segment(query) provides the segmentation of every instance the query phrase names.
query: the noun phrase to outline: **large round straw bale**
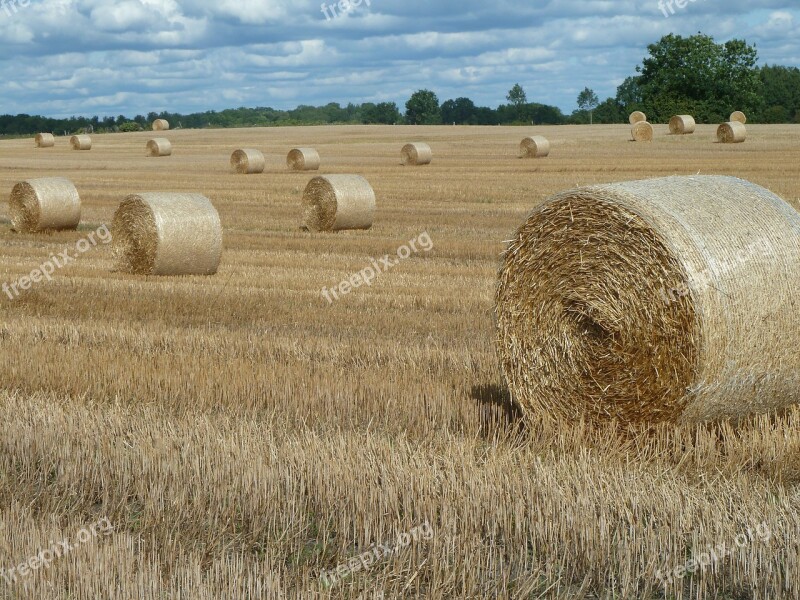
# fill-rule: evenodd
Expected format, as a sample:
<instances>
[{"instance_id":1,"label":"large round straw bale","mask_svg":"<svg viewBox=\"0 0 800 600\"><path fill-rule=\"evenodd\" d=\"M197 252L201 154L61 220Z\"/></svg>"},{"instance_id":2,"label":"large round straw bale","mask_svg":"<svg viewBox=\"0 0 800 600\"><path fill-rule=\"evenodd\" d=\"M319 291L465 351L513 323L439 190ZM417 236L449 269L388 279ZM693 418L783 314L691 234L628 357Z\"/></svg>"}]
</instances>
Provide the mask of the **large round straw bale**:
<instances>
[{"instance_id":1,"label":"large round straw bale","mask_svg":"<svg viewBox=\"0 0 800 600\"><path fill-rule=\"evenodd\" d=\"M230 160L231 168L235 173L242 174L256 174L261 173L265 170L266 162L264 155L261 151L254 149L236 149L233 153Z\"/></svg>"},{"instance_id":2,"label":"large round straw bale","mask_svg":"<svg viewBox=\"0 0 800 600\"><path fill-rule=\"evenodd\" d=\"M427 165L432 162L433 155L431 147L427 143L419 142L413 142L405 145L401 150L401 164L408 166L416 166Z\"/></svg>"},{"instance_id":3,"label":"large round straw bale","mask_svg":"<svg viewBox=\"0 0 800 600\"><path fill-rule=\"evenodd\" d=\"M730 122L739 122L746 125L747 119L745 113L738 111L734 111L730 116Z\"/></svg>"},{"instance_id":4,"label":"large round straw bale","mask_svg":"<svg viewBox=\"0 0 800 600\"><path fill-rule=\"evenodd\" d=\"M694 118L690 115L676 115L671 118L669 124L670 133L674 135L680 135L693 134L696 129L696 123Z\"/></svg>"},{"instance_id":5,"label":"large round straw bale","mask_svg":"<svg viewBox=\"0 0 800 600\"><path fill-rule=\"evenodd\" d=\"M374 192L367 180L358 175L327 175L313 178L306 187L303 197L304 217L304 228L314 231L336 231L350 229L370 229L373 223L376 201Z\"/></svg>"},{"instance_id":6,"label":"large round straw bale","mask_svg":"<svg viewBox=\"0 0 800 600\"><path fill-rule=\"evenodd\" d=\"M515 401L528 412L571 419L637 421L702 421L768 411L800 401L800 311L797 307L797 283L800 279L800 214L769 191L740 179L718 176L677 177L592 186L558 194L533 211L515 235L505 253L496 294L498 342L502 368Z\"/></svg>"},{"instance_id":7,"label":"large round straw bale","mask_svg":"<svg viewBox=\"0 0 800 600\"><path fill-rule=\"evenodd\" d=\"M165 138L155 138L147 141L147 155L151 157L161 157L170 156L172 153L172 149L171 142Z\"/></svg>"},{"instance_id":8,"label":"large round straw bale","mask_svg":"<svg viewBox=\"0 0 800 600\"><path fill-rule=\"evenodd\" d=\"M208 198L199 194L175 193L144 193L127 196L118 207L112 222L112 250L117 263L117 270L136 274L159 275L209 275L217 272L222 252L222 228L218 213Z\"/></svg>"},{"instance_id":9,"label":"large round straw bale","mask_svg":"<svg viewBox=\"0 0 800 600\"><path fill-rule=\"evenodd\" d=\"M290 151L287 156L287 165L289 169L297 171L314 170L318 170L321 164L321 160L317 151L312 148L295 148Z\"/></svg>"},{"instance_id":10,"label":"large round straw bale","mask_svg":"<svg viewBox=\"0 0 800 600\"><path fill-rule=\"evenodd\" d=\"M73 150L91 150L92 146L92 141L90 135L75 135L70 138L70 143Z\"/></svg>"},{"instance_id":11,"label":"large round straw bale","mask_svg":"<svg viewBox=\"0 0 800 600\"><path fill-rule=\"evenodd\" d=\"M631 134L633 141L639 142L652 141L654 136L654 130L652 125L648 122L644 121L640 121L633 125L631 129Z\"/></svg>"},{"instance_id":12,"label":"large round straw bale","mask_svg":"<svg viewBox=\"0 0 800 600\"><path fill-rule=\"evenodd\" d=\"M46 230L68 230L78 228L81 216L81 203L79 195L72 182L63 178L41 178L27 180L16 184L12 190L9 205L9 213L13 230L20 232L34 232Z\"/></svg>"},{"instance_id":13,"label":"large round straw bale","mask_svg":"<svg viewBox=\"0 0 800 600\"><path fill-rule=\"evenodd\" d=\"M47 148L54 147L55 143L55 139L53 134L49 133L40 133L35 136L35 146L38 148Z\"/></svg>"},{"instance_id":14,"label":"large round straw bale","mask_svg":"<svg viewBox=\"0 0 800 600\"><path fill-rule=\"evenodd\" d=\"M520 152L522 158L537 158L548 157L550 150L550 142L544 136L532 136L524 138L520 144Z\"/></svg>"},{"instance_id":15,"label":"large round straw bale","mask_svg":"<svg viewBox=\"0 0 800 600\"><path fill-rule=\"evenodd\" d=\"M629 119L629 123L634 126L635 124L643 121L647 121L646 114L640 111L635 111L630 114Z\"/></svg>"},{"instance_id":16,"label":"large round straw bale","mask_svg":"<svg viewBox=\"0 0 800 600\"><path fill-rule=\"evenodd\" d=\"M745 125L737 121L731 121L720 125L717 130L717 140L721 143L741 143L745 141L747 132Z\"/></svg>"},{"instance_id":17,"label":"large round straw bale","mask_svg":"<svg viewBox=\"0 0 800 600\"><path fill-rule=\"evenodd\" d=\"M170 125L168 121L164 119L155 119L152 124L152 129L155 131L164 131L170 129Z\"/></svg>"}]
</instances>

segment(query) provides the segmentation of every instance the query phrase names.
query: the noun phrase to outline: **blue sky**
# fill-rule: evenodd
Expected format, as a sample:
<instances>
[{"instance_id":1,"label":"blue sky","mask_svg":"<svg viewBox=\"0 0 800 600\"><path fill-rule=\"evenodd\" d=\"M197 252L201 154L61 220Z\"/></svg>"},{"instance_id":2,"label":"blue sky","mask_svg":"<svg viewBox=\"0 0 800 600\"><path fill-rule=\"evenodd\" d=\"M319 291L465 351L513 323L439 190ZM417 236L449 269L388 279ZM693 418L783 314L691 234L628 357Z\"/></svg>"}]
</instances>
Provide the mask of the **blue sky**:
<instances>
[{"instance_id":1,"label":"blue sky","mask_svg":"<svg viewBox=\"0 0 800 600\"><path fill-rule=\"evenodd\" d=\"M762 63L800 66L800 7L797 0L683 0L664 16L657 0L437 0L363 0L344 14L323 13L319 0L0 0L0 109L0 114L24 112L49 116L143 114L153 111L191 112L245 106L294 107L299 104L396 101L401 108L414 89L432 88L442 101L464 95L481 105L498 106L514 82L522 83L531 101L556 105L566 112L574 111L577 94L588 85L604 100L646 55L646 46L670 32L688 35L701 31L723 41L737 36L757 45Z\"/></svg>"}]
</instances>

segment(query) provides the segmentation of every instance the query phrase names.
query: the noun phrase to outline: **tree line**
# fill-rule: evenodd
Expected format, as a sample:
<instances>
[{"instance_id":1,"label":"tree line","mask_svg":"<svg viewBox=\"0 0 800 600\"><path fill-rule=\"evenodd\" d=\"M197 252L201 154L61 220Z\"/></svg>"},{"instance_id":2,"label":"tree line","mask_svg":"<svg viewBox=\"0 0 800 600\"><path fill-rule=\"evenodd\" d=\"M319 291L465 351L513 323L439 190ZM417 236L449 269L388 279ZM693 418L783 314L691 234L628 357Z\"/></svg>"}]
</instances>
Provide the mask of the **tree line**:
<instances>
[{"instance_id":1,"label":"tree line","mask_svg":"<svg viewBox=\"0 0 800 600\"><path fill-rule=\"evenodd\" d=\"M629 113L641 109L654 122L664 122L676 114L693 114L699 122L716 123L725 120L733 110L744 110L750 122L771 123L800 123L800 68L775 65L757 66L757 49L741 39L720 44L705 34L684 37L670 34L647 48L649 54L636 69L636 74L626 79L618 88L615 96L600 102L595 92L587 87L577 96L577 109L567 116L557 107L529 101L523 86L517 83L507 94L506 103L494 108L476 105L470 98L462 97L440 101L435 92L425 89L414 92L407 102L403 114L395 102L315 106L302 105L292 110L280 110L267 107L233 109L187 114L164 112L133 116L79 117L56 119L25 114L0 116L0 135L15 136L47 132L70 134L89 132L137 131L147 129L156 118L167 119L173 127L194 128L222 128L297 125L349 124L546 125L598 123L627 123Z\"/></svg>"}]
</instances>

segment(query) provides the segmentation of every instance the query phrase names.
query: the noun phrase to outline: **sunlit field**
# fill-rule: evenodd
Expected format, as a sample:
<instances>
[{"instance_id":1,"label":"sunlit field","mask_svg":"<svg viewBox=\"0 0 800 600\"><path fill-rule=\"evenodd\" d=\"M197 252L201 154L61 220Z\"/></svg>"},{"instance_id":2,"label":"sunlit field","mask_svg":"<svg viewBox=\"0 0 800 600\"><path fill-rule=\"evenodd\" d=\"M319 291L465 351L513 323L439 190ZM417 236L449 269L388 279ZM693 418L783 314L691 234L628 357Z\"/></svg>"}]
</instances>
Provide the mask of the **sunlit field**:
<instances>
[{"instance_id":1,"label":"sunlit field","mask_svg":"<svg viewBox=\"0 0 800 600\"><path fill-rule=\"evenodd\" d=\"M800 126L749 126L746 144L715 144L715 126L701 124L692 136L669 136L667 125L657 125L654 143L632 143L629 126L497 127L302 127L95 135L91 152L72 151L63 136L52 149L35 149L32 139L0 141L0 189L6 199L16 181L59 175L74 181L84 204L80 230L41 235L11 233L6 202L0 212L0 284L15 282L112 220L116 206L130 192L171 191L204 193L214 204L223 222L225 248L219 273L206 277L145 277L113 272L111 245L100 243L15 298L0 294L0 598L118 599L325 598L797 598L800 591L800 409L738 423L622 431L554 421L536 414L524 421L510 402L497 364L492 295L504 245L531 210L555 192L582 185L671 175L730 174L769 188L800 211ZM375 224L370 230L324 234L301 231L301 193L314 173L289 173L285 154L298 145L318 148L323 173L356 173L369 179L378 200ZM329 303L321 293L427 232L432 243L365 285ZM58 540L79 540L82 530L105 519L112 525L27 575L17 568ZM232 175L228 159L236 148L260 148L268 158L264 175ZM413 140L430 142L435 160L425 167L401 167L400 148ZM550 138L552 150L546 159L517 159L519 141L533 132ZM164 135L174 144L172 157L145 158L146 140ZM395 551L358 560L382 544ZM712 560L690 569L687 562L704 553Z\"/></svg>"}]
</instances>

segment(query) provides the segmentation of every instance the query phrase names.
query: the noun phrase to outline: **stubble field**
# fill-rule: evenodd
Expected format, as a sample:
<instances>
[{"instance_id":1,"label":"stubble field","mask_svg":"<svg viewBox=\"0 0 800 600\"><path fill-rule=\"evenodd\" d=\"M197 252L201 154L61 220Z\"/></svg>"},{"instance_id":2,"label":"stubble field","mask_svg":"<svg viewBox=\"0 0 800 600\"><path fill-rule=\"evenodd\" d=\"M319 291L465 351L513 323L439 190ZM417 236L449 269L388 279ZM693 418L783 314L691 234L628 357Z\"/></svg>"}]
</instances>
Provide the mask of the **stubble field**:
<instances>
[{"instance_id":1,"label":"stubble field","mask_svg":"<svg viewBox=\"0 0 800 600\"><path fill-rule=\"evenodd\" d=\"M213 277L155 278L114 273L110 245L99 244L16 298L0 296L0 597L85 599L232 598L796 598L800 593L800 410L759 417L745 423L619 431L533 417L524 427L508 402L494 348L493 293L501 251L528 212L553 193L579 185L681 174L732 174L769 188L800 210L800 126L748 126L749 141L732 147L713 143L714 126L700 126L694 136L670 137L662 124L652 144L631 144L626 126L533 128L553 144L549 159L517 160L518 143L530 129L490 127L323 127L165 132L175 148L172 158L145 158L150 133L95 135L91 152L71 151L65 137L52 149L34 149L32 140L0 141L0 189L6 199L15 182L32 177L64 176L76 183L84 205L80 231L40 235L11 233L6 203L0 211L0 283L17 280L110 221L124 195L147 191L199 192L210 198L221 215L225 236L221 270ZM294 146L316 146L323 159L322 173L358 173L370 180L379 201L372 230L321 235L300 231L301 194L312 174L287 172L285 154ZM329 305L321 293L427 231L433 246ZM17 569L56 540L70 539L102 518L115 528L24 575ZM228 171L230 153L240 147L260 148L269 159L264 175L236 176ZM418 139L431 143L435 163L426 167L400 167L400 147ZM392 555L350 564L353 572L328 585L319 576L367 552L373 544L394 546ZM711 560L662 586L657 577L704 553ZM422 524L430 525L430 539L401 537Z\"/></svg>"}]
</instances>

